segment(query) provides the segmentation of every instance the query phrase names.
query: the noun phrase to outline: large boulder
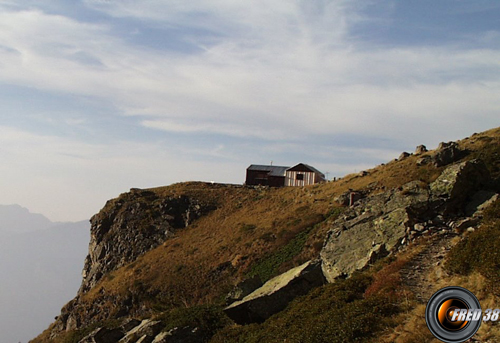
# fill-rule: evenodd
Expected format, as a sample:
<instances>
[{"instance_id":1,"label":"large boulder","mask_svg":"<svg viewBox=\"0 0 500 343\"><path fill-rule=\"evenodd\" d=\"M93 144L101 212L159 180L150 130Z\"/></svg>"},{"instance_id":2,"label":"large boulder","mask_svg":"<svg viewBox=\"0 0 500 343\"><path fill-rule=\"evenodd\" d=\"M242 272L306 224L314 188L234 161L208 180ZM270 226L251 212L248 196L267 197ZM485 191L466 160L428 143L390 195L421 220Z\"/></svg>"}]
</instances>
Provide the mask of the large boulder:
<instances>
[{"instance_id":1,"label":"large boulder","mask_svg":"<svg viewBox=\"0 0 500 343\"><path fill-rule=\"evenodd\" d=\"M448 166L434 182L430 184L431 199L436 207L437 207L446 215L460 215L464 213L466 204L478 191L487 186L491 179L487 168L482 160L472 160Z\"/></svg>"},{"instance_id":2,"label":"large boulder","mask_svg":"<svg viewBox=\"0 0 500 343\"><path fill-rule=\"evenodd\" d=\"M429 194L426 186L418 182L411 182L398 189L361 199L341 217L334 222L332 228L328 233L325 243L320 255L323 262L322 267L324 275L329 282L333 282L336 278L350 276L354 271L362 269L373 261L390 253L403 243L408 229L413 227L415 223L421 222L424 214L428 212L428 204Z\"/></svg>"},{"instance_id":3,"label":"large boulder","mask_svg":"<svg viewBox=\"0 0 500 343\"><path fill-rule=\"evenodd\" d=\"M449 143L441 142L432 157L434 165L437 167L439 167L447 165L457 161L465 156L465 151L461 150L456 142L447 142Z\"/></svg>"},{"instance_id":4,"label":"large boulder","mask_svg":"<svg viewBox=\"0 0 500 343\"><path fill-rule=\"evenodd\" d=\"M298 296L306 294L312 289L325 284L325 279L321 270L321 262L318 260L307 262L300 266L292 269L287 272L268 281L263 286L241 300L234 303L224 309L225 313L234 321L239 324L247 324L257 322L262 322L274 314L284 309L292 299Z\"/></svg>"},{"instance_id":5,"label":"large boulder","mask_svg":"<svg viewBox=\"0 0 500 343\"><path fill-rule=\"evenodd\" d=\"M398 157L398 161L401 161L408 158L410 155L411 157L411 154L407 152L402 152L400 156Z\"/></svg>"},{"instance_id":6,"label":"large boulder","mask_svg":"<svg viewBox=\"0 0 500 343\"><path fill-rule=\"evenodd\" d=\"M428 152L428 151L425 145L420 145L418 146L417 146L414 154L416 155L420 155L425 153Z\"/></svg>"}]
</instances>

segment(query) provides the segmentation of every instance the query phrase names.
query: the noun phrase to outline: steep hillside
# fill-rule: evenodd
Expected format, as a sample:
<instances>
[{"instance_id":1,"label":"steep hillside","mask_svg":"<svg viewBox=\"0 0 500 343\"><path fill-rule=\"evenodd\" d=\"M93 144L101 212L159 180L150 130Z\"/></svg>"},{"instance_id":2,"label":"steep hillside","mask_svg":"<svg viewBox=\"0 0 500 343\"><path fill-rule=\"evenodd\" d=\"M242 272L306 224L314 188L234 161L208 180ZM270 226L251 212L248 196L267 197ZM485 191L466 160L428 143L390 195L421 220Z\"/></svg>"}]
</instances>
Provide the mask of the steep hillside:
<instances>
[{"instance_id":1,"label":"steep hillside","mask_svg":"<svg viewBox=\"0 0 500 343\"><path fill-rule=\"evenodd\" d=\"M275 189L191 182L147 190L132 190L110 201L92 220L90 251L85 263L83 283L75 299L65 306L54 324L32 342L94 342L106 336L109 342L125 341L170 342L174 339L184 342L267 342L288 340L292 342L344 342L364 339L379 340L377 332L391 333L394 341L412 341L403 332L422 331L420 314L424 282L427 288L432 288L431 282L421 279L412 283L410 269L425 267L425 275L435 278L433 285L446 284L460 269L452 257L447 268L418 262L434 258L442 245L445 252L462 239L469 239L467 228L480 227L481 221L489 220L484 226L495 226L495 213L472 218L474 199L480 189L491 198L499 190L500 164L500 129L495 129L452 144L442 144L436 152L419 149L418 154L403 154L399 159L358 174L349 175L337 181L308 187ZM301 298L294 288L286 294L287 300L274 316L262 318L249 325L237 325L221 310L228 302L238 301L266 281L319 256L325 277L332 283L317 288ZM341 313L345 313L352 323L345 325ZM413 316L413 324L406 321L403 314ZM463 224L464 219L475 220L471 225ZM471 266L466 272L474 274L476 266ZM358 201L348 208L350 197ZM151 319L140 324L133 320ZM278 302L284 297L275 292ZM334 255L345 248L345 254Z\"/></svg>"}]
</instances>

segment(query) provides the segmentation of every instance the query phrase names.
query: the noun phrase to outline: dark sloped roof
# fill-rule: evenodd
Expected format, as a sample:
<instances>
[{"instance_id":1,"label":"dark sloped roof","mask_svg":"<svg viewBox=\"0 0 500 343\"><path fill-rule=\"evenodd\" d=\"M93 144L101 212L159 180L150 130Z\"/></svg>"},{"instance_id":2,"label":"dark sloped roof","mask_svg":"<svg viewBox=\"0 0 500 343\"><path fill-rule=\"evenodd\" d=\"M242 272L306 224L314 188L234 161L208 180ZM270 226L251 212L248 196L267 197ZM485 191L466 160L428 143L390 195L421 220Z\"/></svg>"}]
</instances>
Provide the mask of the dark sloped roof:
<instances>
[{"instance_id":1,"label":"dark sloped roof","mask_svg":"<svg viewBox=\"0 0 500 343\"><path fill-rule=\"evenodd\" d=\"M320 175L324 178L325 176L324 174L315 168L307 164L304 163L300 163L296 165L293 167L287 169L289 170L293 170L293 169L302 165L303 166L310 170L312 172L318 173Z\"/></svg>"},{"instance_id":2,"label":"dark sloped roof","mask_svg":"<svg viewBox=\"0 0 500 343\"><path fill-rule=\"evenodd\" d=\"M286 170L290 168L290 167L285 166L281 166L261 165L255 165L251 164L247 169L247 170L258 171L264 171L269 172L268 176L285 176Z\"/></svg>"}]
</instances>

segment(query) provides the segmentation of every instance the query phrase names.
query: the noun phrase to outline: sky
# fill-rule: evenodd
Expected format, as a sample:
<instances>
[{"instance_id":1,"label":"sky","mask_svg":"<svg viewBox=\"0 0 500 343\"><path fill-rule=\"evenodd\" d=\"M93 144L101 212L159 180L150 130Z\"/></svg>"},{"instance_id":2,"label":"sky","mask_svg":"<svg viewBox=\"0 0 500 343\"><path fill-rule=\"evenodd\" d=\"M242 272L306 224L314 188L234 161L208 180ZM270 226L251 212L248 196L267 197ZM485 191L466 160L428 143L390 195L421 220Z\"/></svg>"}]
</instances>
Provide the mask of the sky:
<instances>
[{"instance_id":1,"label":"sky","mask_svg":"<svg viewBox=\"0 0 500 343\"><path fill-rule=\"evenodd\" d=\"M397 157L403 151L412 151L419 143L435 149L439 142L459 139L500 125L500 3L496 0L383 0L272 0L189 0L43 0L0 0L0 204L19 204L56 221L74 221L91 218L106 202L133 187L145 188L192 180L244 183L245 169L251 164L294 165L304 161L333 177L361 171Z\"/></svg>"}]
</instances>

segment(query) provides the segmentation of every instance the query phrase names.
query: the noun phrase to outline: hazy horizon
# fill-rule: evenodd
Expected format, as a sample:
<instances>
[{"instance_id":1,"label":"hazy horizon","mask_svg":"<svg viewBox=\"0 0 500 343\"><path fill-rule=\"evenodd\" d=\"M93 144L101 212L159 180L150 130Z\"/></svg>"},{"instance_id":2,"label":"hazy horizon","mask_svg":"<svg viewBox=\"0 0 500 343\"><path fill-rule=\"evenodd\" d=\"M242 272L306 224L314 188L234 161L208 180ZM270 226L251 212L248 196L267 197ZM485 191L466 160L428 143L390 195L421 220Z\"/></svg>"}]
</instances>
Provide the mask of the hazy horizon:
<instances>
[{"instance_id":1,"label":"hazy horizon","mask_svg":"<svg viewBox=\"0 0 500 343\"><path fill-rule=\"evenodd\" d=\"M44 330L54 321L54 317L60 314L60 309L75 296L82 280L81 275L90 237L90 223L86 221L71 223L58 223L48 222L44 215L32 213L27 209L18 205L0 206L0 274L4 276L0 281L0 329L2 342L20 342L25 343L39 334ZM16 230L9 230L6 223L17 222Z\"/></svg>"}]
</instances>

